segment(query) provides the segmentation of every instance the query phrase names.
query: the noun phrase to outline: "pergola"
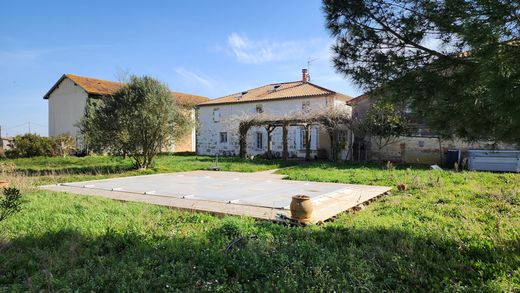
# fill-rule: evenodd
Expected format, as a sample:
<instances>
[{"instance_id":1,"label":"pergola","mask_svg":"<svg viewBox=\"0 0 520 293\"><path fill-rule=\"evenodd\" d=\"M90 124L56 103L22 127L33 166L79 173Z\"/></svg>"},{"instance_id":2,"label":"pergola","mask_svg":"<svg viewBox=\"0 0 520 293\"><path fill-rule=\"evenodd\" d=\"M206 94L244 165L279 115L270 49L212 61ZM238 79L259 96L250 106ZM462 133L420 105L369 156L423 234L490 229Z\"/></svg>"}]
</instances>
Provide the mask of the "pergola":
<instances>
[{"instance_id":1,"label":"pergola","mask_svg":"<svg viewBox=\"0 0 520 293\"><path fill-rule=\"evenodd\" d=\"M305 138L304 136L306 154L305 155L305 160L311 160L311 149L310 142L311 138L310 131L311 126L316 125L322 125L327 131L331 140L331 147L333 155L333 159L336 160L337 151L335 147L338 143L336 138L338 131L346 129L351 129L351 121L350 114L343 111L339 111L334 109L328 109L317 112L308 113L286 117L271 117L263 115L256 115L244 118L239 123L239 135L240 157L245 158L247 154L247 134L251 127L259 127L263 126L267 131L267 155L272 157L272 133L278 127L282 127L282 141L283 145L282 156L284 160L288 159L288 127L293 126L305 127Z\"/></svg>"}]
</instances>

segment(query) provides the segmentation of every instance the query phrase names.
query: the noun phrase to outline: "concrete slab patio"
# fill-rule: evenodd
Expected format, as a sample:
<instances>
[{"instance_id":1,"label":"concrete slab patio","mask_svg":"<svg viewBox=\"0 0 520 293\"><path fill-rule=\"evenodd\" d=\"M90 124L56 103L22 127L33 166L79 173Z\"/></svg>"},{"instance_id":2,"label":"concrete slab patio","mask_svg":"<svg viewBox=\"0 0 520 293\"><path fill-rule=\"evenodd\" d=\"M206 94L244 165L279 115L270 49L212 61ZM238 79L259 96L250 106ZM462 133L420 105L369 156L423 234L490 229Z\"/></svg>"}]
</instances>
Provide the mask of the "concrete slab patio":
<instances>
[{"instance_id":1,"label":"concrete slab patio","mask_svg":"<svg viewBox=\"0 0 520 293\"><path fill-rule=\"evenodd\" d=\"M303 194L310 196L314 206L312 222L316 223L324 221L339 213L350 209L389 191L390 187L301 181L283 180L285 176L276 174L271 171L250 173L202 171L183 172L127 177L81 182L62 183L57 185L42 186L43 189L86 195L100 196L118 200L142 202L189 210L209 212L219 214L244 215L262 219L279 220L290 216L289 206L292 195Z\"/></svg>"}]
</instances>

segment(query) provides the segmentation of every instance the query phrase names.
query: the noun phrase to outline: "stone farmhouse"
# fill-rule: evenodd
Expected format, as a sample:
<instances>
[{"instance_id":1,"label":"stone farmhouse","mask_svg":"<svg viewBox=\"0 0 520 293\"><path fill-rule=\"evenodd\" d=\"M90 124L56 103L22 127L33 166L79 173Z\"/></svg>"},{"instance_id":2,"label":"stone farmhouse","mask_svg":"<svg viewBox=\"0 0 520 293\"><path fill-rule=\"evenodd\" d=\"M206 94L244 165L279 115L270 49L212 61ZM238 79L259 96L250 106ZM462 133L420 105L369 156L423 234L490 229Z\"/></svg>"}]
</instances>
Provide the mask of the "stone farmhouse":
<instances>
[{"instance_id":1,"label":"stone farmhouse","mask_svg":"<svg viewBox=\"0 0 520 293\"><path fill-rule=\"evenodd\" d=\"M347 102L351 97L325 88L309 82L307 70L303 68L301 80L295 81L270 84L204 102L198 105L199 128L197 135L197 155L239 155L239 145L238 126L241 118L253 115L264 115L281 116L310 111L317 109L331 107L339 107L351 110ZM310 147L313 158L327 158L330 154L330 138L320 126L314 124L310 129ZM296 158L304 158L306 153L305 139L306 135L306 128L299 126L289 126L288 131L288 145L289 157ZM247 140L247 155L263 155L267 150L267 131L265 127L257 126L249 130ZM272 151L275 157L281 157L282 149L282 130L279 126L272 133ZM345 140L349 139L349 134L346 130L343 136ZM345 160L346 151L340 156Z\"/></svg>"},{"instance_id":2,"label":"stone farmhouse","mask_svg":"<svg viewBox=\"0 0 520 293\"><path fill-rule=\"evenodd\" d=\"M210 100L205 97L172 91L172 96L199 124L186 136L174 144L165 142L163 152L195 152L200 155L213 155L236 156L240 151L238 127L242 119L258 115L277 117L296 117L312 111L333 108L344 109L354 117L363 117L373 102L370 96L366 94L353 98L309 82L307 70L303 68L301 80L269 84ZM379 150L370 139L354 137L350 130L341 131L338 138L346 146L339 154L340 160L379 160L408 163L438 164L446 162L448 150L460 150L462 157L467 149L516 149L513 145L498 144L490 141L467 142L457 139L443 139L430 131L426 125L417 124L410 135L401 138L396 142ZM121 87L122 83L68 74L64 74L45 95L44 99L48 100L49 118L49 136L55 136L66 133L75 137L79 146L84 147L80 131L75 125L83 116L87 99L98 99L112 94ZM311 158L320 159L331 158L331 146L330 137L323 127L317 124L307 127L292 125L287 128L287 146L289 158L305 158L307 154L307 138L310 146ZM246 153L253 156L264 155L268 148L268 134L266 126L254 126L248 131ZM271 133L270 149L274 157L282 157L283 148L282 127L276 127Z\"/></svg>"},{"instance_id":3,"label":"stone farmhouse","mask_svg":"<svg viewBox=\"0 0 520 293\"><path fill-rule=\"evenodd\" d=\"M112 94L120 88L124 84L117 82L69 74L64 74L52 87L43 98L48 101L49 136L56 136L62 134L69 134L76 138L77 145L81 148L84 147L82 137L80 131L76 126L78 121L83 117L87 99L99 99ZM208 98L200 96L177 92L171 92L172 96L186 111L190 111L194 120L195 118L195 108L197 104L208 100ZM179 152L195 152L196 129L194 127L192 131L174 145L165 144L164 151Z\"/></svg>"},{"instance_id":4,"label":"stone farmhouse","mask_svg":"<svg viewBox=\"0 0 520 293\"><path fill-rule=\"evenodd\" d=\"M499 143L492 141L485 141L483 140L470 142L455 138L449 139L443 138L429 128L426 124L411 120L410 133L405 136L400 136L396 142L379 149L374 141L366 138L357 138L353 146L353 160L372 160L376 159L388 161L404 163L437 164L446 164L452 166L453 160L461 162L461 158L466 157L467 151L471 149L490 150L514 150L515 146L511 144ZM367 112L375 100L368 94L363 94L348 101L347 104L352 107L352 116L362 118ZM458 153L458 158L448 158L448 152L453 152Z\"/></svg>"}]
</instances>

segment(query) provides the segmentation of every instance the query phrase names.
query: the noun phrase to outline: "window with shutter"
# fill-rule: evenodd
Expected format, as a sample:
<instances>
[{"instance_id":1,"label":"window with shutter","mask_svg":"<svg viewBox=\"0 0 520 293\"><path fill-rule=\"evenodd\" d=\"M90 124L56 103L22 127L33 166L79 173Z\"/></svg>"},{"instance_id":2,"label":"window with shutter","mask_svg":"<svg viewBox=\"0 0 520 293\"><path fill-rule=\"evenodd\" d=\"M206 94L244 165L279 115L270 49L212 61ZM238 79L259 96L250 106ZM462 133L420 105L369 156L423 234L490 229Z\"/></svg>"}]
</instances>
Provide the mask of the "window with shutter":
<instances>
[{"instance_id":1,"label":"window with shutter","mask_svg":"<svg viewBox=\"0 0 520 293\"><path fill-rule=\"evenodd\" d=\"M220 113L219 108L215 108L214 110L213 108L213 121L215 122L219 122L220 120Z\"/></svg>"},{"instance_id":2,"label":"window with shutter","mask_svg":"<svg viewBox=\"0 0 520 293\"><path fill-rule=\"evenodd\" d=\"M261 132L257 132L256 135L256 148L259 149L263 149L263 133Z\"/></svg>"},{"instance_id":3,"label":"window with shutter","mask_svg":"<svg viewBox=\"0 0 520 293\"><path fill-rule=\"evenodd\" d=\"M310 142L312 151L313 150L317 150L318 146L318 128L316 127L312 127L311 130L311 137Z\"/></svg>"}]
</instances>

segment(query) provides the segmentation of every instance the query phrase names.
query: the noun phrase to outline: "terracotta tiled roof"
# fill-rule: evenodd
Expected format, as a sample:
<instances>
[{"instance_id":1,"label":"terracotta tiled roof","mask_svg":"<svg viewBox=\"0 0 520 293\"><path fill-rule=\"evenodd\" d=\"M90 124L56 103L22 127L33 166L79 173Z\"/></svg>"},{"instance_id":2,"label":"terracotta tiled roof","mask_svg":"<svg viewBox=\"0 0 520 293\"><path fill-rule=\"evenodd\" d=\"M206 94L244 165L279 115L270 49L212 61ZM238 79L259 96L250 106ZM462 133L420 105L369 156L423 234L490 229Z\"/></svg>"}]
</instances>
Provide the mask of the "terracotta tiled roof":
<instances>
[{"instance_id":1,"label":"terracotta tiled roof","mask_svg":"<svg viewBox=\"0 0 520 293\"><path fill-rule=\"evenodd\" d=\"M120 89L123 85L122 83L87 77L73 75L71 74L65 74L65 76L72 80L76 84L84 89L87 93L91 94L104 95L109 95Z\"/></svg>"},{"instance_id":2,"label":"terracotta tiled roof","mask_svg":"<svg viewBox=\"0 0 520 293\"><path fill-rule=\"evenodd\" d=\"M209 100L210 99L206 97L189 94L178 92L171 92L172 96L175 98L177 103L181 105L188 106L192 107Z\"/></svg>"},{"instance_id":3,"label":"terracotta tiled roof","mask_svg":"<svg viewBox=\"0 0 520 293\"><path fill-rule=\"evenodd\" d=\"M104 80L88 77L80 76L69 74L64 74L58 81L49 91L44 97L44 99L48 99L50 95L54 90L62 81L63 79L68 78L74 82L77 85L84 89L88 94L97 95L111 95L119 89L124 85L123 83ZM180 105L193 107L198 104L210 100L206 97L200 96L184 93L178 92L171 92L173 96Z\"/></svg>"},{"instance_id":4,"label":"terracotta tiled roof","mask_svg":"<svg viewBox=\"0 0 520 293\"><path fill-rule=\"evenodd\" d=\"M336 95L338 98L347 100L351 99L351 97L337 93L309 82L296 81L294 82L278 83L265 85L260 87L241 92L215 99L199 104L199 106L233 103L251 102L258 101L282 99L301 97Z\"/></svg>"},{"instance_id":5,"label":"terracotta tiled roof","mask_svg":"<svg viewBox=\"0 0 520 293\"><path fill-rule=\"evenodd\" d=\"M347 101L347 104L353 106L351 105L355 105L361 101L366 99L369 98L369 94L363 94L359 96L358 96Z\"/></svg>"}]
</instances>

